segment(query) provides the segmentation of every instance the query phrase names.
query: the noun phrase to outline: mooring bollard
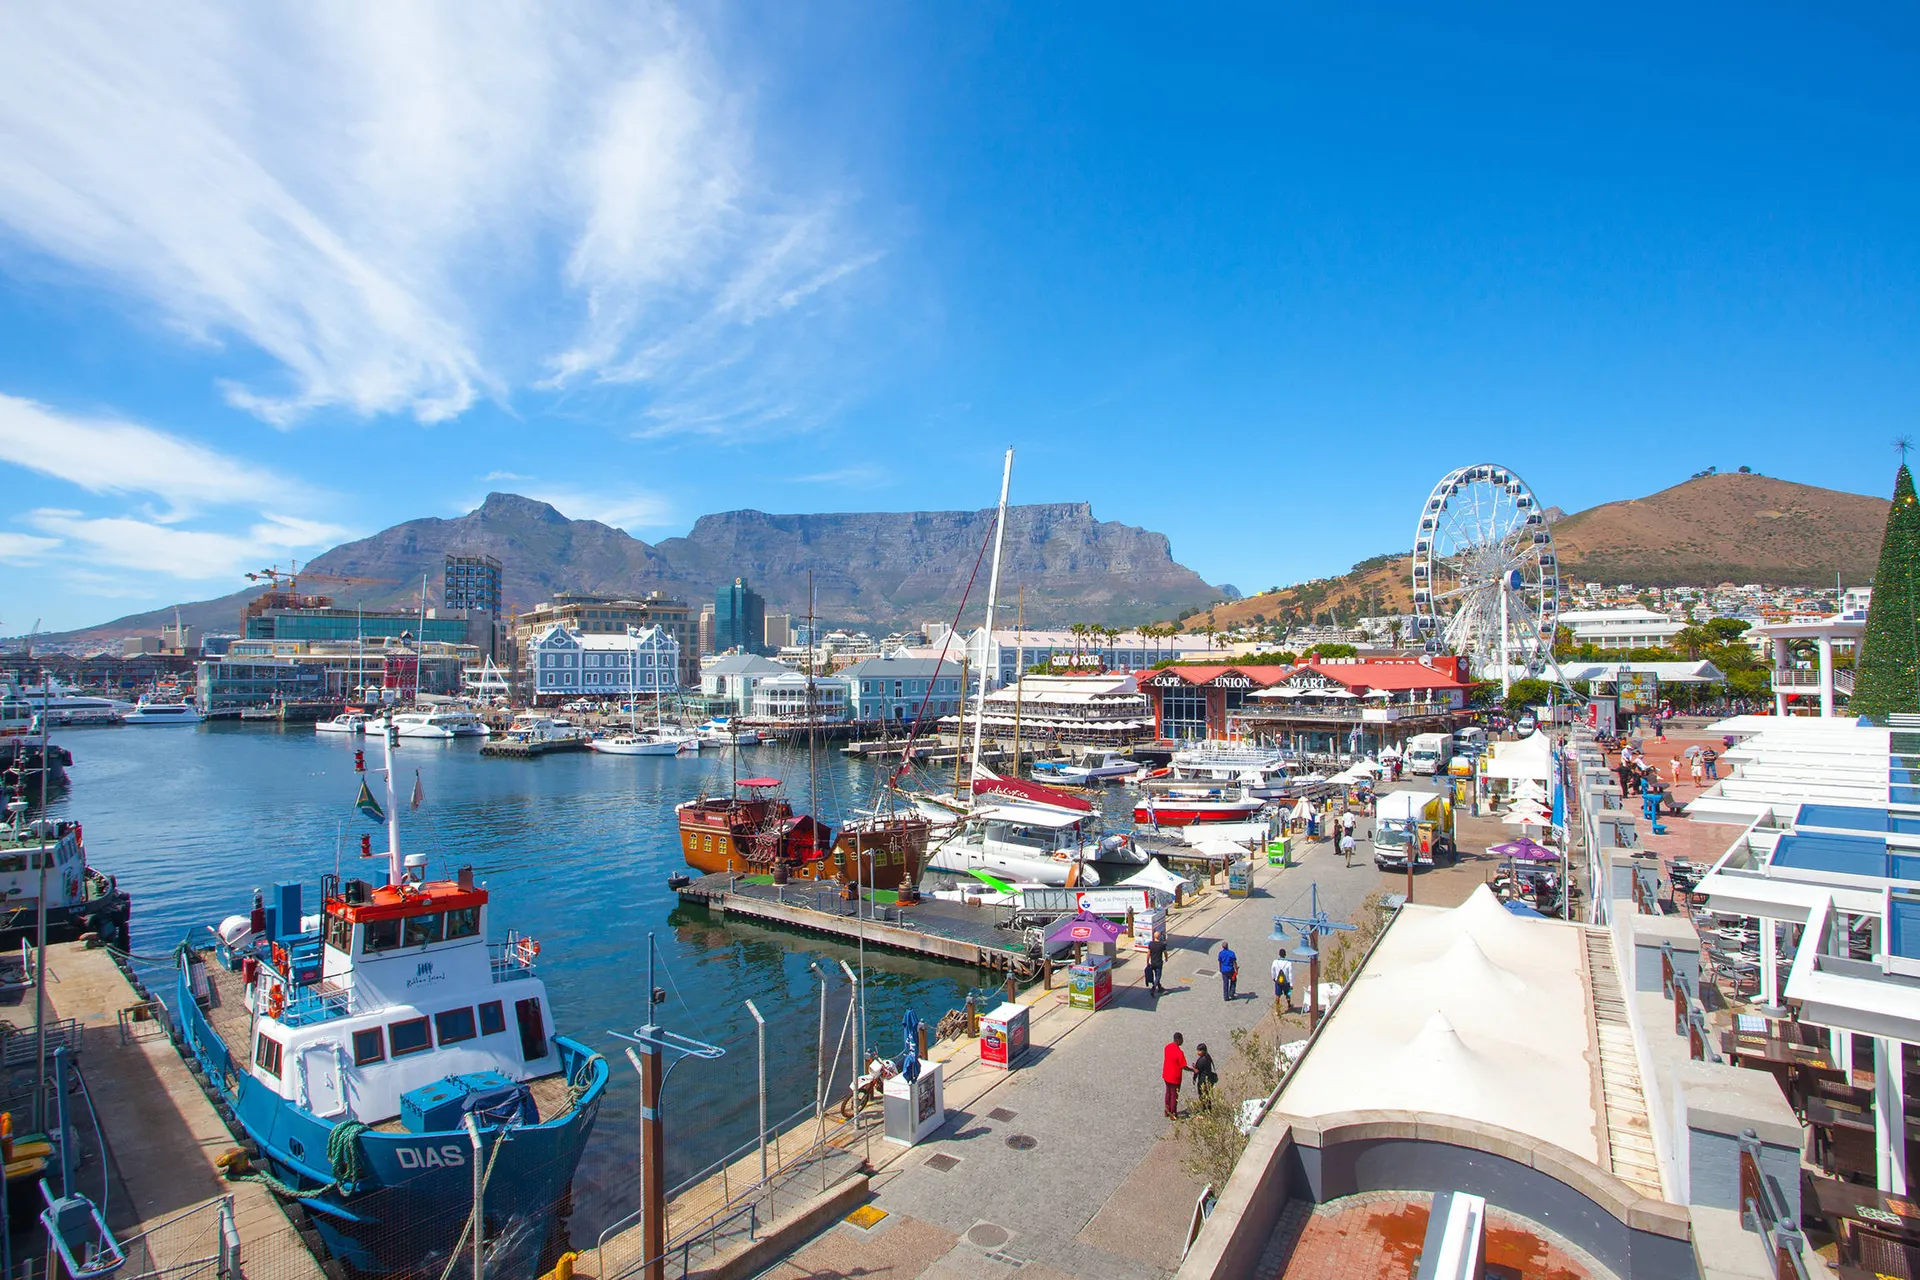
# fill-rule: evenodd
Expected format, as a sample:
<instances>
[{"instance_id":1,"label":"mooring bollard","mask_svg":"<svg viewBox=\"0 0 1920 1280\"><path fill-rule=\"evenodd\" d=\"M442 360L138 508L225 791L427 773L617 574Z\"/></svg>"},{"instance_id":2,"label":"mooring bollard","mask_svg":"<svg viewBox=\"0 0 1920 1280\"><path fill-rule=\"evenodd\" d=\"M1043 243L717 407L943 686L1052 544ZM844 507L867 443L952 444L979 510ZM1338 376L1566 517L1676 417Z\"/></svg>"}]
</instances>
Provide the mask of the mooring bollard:
<instances>
[{"instance_id":1,"label":"mooring bollard","mask_svg":"<svg viewBox=\"0 0 1920 1280\"><path fill-rule=\"evenodd\" d=\"M977 1007L975 995L970 991L966 1000L966 1012L967 1034L976 1039L979 1035L979 1013Z\"/></svg>"},{"instance_id":2,"label":"mooring bollard","mask_svg":"<svg viewBox=\"0 0 1920 1280\"><path fill-rule=\"evenodd\" d=\"M1053 962L1049 955L1043 959L1043 990L1049 991L1053 990Z\"/></svg>"},{"instance_id":3,"label":"mooring bollard","mask_svg":"<svg viewBox=\"0 0 1920 1280\"><path fill-rule=\"evenodd\" d=\"M1010 1003L1016 1002L1017 996L1017 986L1015 977L1009 969L1004 985L1006 1001Z\"/></svg>"}]
</instances>

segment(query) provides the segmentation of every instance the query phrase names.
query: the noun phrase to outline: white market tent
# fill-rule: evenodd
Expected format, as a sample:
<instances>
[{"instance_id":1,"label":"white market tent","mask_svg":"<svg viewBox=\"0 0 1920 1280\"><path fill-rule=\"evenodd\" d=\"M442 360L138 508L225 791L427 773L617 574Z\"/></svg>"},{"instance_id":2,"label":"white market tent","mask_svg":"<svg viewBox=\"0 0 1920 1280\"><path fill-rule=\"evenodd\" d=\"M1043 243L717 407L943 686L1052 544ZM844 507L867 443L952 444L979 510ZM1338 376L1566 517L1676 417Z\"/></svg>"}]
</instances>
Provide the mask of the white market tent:
<instances>
[{"instance_id":1,"label":"white market tent","mask_svg":"<svg viewBox=\"0 0 1920 1280\"><path fill-rule=\"evenodd\" d=\"M1546 735L1537 731L1517 741L1496 743L1482 766L1481 775L1487 779L1514 782L1531 779L1543 787L1550 780L1552 763L1551 744Z\"/></svg>"},{"instance_id":2,"label":"white market tent","mask_svg":"<svg viewBox=\"0 0 1920 1280\"><path fill-rule=\"evenodd\" d=\"M1590 998L1585 975L1584 934L1579 925L1514 917L1482 886L1460 907L1449 910L1417 905L1402 908L1279 1095L1277 1112L1307 1118L1365 1110L1436 1114L1499 1125L1607 1168L1610 1158L1595 1135L1603 1130L1591 1100L1600 1093L1589 1043Z\"/></svg>"}]
</instances>

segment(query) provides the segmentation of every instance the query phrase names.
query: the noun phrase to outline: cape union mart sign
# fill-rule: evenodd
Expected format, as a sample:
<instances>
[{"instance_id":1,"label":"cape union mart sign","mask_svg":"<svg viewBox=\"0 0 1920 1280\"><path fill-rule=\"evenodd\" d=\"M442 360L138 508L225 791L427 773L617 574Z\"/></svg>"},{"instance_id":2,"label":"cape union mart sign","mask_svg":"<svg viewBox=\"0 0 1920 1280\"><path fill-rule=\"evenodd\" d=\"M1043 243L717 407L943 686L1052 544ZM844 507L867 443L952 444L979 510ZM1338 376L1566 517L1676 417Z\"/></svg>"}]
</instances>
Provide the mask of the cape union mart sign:
<instances>
[{"instance_id":1,"label":"cape union mart sign","mask_svg":"<svg viewBox=\"0 0 1920 1280\"><path fill-rule=\"evenodd\" d=\"M1229 672L1197 686L1227 689L1246 689L1254 687L1251 678L1242 674ZM1173 672L1167 672L1147 680L1148 687L1165 688L1195 687L1195 683Z\"/></svg>"}]
</instances>

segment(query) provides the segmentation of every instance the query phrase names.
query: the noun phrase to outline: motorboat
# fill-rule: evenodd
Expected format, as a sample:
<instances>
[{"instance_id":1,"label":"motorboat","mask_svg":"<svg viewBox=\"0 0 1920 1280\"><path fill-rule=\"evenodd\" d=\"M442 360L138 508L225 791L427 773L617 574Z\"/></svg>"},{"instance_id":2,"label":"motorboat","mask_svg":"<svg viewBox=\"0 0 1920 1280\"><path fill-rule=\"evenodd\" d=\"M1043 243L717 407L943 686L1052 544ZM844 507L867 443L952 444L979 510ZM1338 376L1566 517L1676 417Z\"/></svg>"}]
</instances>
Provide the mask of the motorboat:
<instances>
[{"instance_id":1,"label":"motorboat","mask_svg":"<svg viewBox=\"0 0 1920 1280\"><path fill-rule=\"evenodd\" d=\"M358 711L348 711L326 720L317 721L314 726L316 733L331 733L357 735L365 734L373 718L366 713Z\"/></svg>"},{"instance_id":2,"label":"motorboat","mask_svg":"<svg viewBox=\"0 0 1920 1280\"><path fill-rule=\"evenodd\" d=\"M276 884L270 906L256 892L251 911L193 931L180 949L171 1017L199 1082L246 1138L276 1189L299 1199L326 1249L351 1275L425 1276L447 1268L469 1238L465 1225L479 1215L500 1274L535 1274L559 1244L575 1174L609 1082L608 1060L582 1042L559 1034L535 939L510 932L491 942L496 906L469 866L430 879L425 854L402 857L389 735L384 734L388 864L381 883L321 875L318 917L304 917L301 883ZM480 1214L473 1213L476 1182L482 1185Z\"/></svg>"},{"instance_id":3,"label":"motorboat","mask_svg":"<svg viewBox=\"0 0 1920 1280\"><path fill-rule=\"evenodd\" d=\"M757 730L734 728L730 717L714 717L700 724L695 731L700 746L757 745L763 740Z\"/></svg>"},{"instance_id":4,"label":"motorboat","mask_svg":"<svg viewBox=\"0 0 1920 1280\"><path fill-rule=\"evenodd\" d=\"M697 741L691 737L663 734L649 729L592 738L588 745L595 752L613 755L640 755L669 756L697 752Z\"/></svg>"},{"instance_id":5,"label":"motorboat","mask_svg":"<svg viewBox=\"0 0 1920 1280\"><path fill-rule=\"evenodd\" d=\"M526 712L515 716L510 725L501 736L507 741L528 744L568 742L589 742L592 737L588 730L563 718L552 717L540 712Z\"/></svg>"},{"instance_id":6,"label":"motorboat","mask_svg":"<svg viewBox=\"0 0 1920 1280\"><path fill-rule=\"evenodd\" d=\"M1136 824L1151 827L1173 827L1212 822L1244 822L1267 804L1266 800L1246 795L1240 787L1205 789L1181 789L1165 792L1146 789L1132 811Z\"/></svg>"},{"instance_id":7,"label":"motorboat","mask_svg":"<svg viewBox=\"0 0 1920 1280\"><path fill-rule=\"evenodd\" d=\"M133 709L125 714L122 720L124 724L147 725L191 725L200 723L203 717L195 706L188 702L156 702L142 699Z\"/></svg>"},{"instance_id":8,"label":"motorboat","mask_svg":"<svg viewBox=\"0 0 1920 1280\"><path fill-rule=\"evenodd\" d=\"M407 738L448 739L466 737L486 737L488 732L485 722L474 712L458 709L439 709L441 710L401 712L392 716L392 725L397 736Z\"/></svg>"},{"instance_id":9,"label":"motorboat","mask_svg":"<svg viewBox=\"0 0 1920 1280\"><path fill-rule=\"evenodd\" d=\"M1083 752L1078 761L1042 761L1034 764L1033 771L1037 779L1075 786L1096 785L1132 777L1140 771L1140 764L1120 752L1103 749L1090 749Z\"/></svg>"},{"instance_id":10,"label":"motorboat","mask_svg":"<svg viewBox=\"0 0 1920 1280\"><path fill-rule=\"evenodd\" d=\"M1026 804L996 804L973 810L960 828L931 845L927 869L964 875L977 869L1005 880L1032 882L1049 886L1099 884L1099 874L1088 864L1100 858L1097 815Z\"/></svg>"}]
</instances>

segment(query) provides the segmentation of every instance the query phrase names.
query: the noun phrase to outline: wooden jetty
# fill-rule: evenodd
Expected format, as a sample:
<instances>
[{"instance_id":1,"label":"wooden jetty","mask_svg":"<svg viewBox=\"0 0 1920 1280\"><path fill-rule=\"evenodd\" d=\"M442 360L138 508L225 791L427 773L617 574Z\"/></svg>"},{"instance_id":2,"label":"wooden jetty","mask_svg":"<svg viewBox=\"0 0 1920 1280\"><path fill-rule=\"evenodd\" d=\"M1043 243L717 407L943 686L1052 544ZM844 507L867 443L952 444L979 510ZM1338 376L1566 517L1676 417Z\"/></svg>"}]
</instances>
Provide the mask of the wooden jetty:
<instances>
[{"instance_id":1,"label":"wooden jetty","mask_svg":"<svg viewBox=\"0 0 1920 1280\"><path fill-rule=\"evenodd\" d=\"M1030 951L1024 933L997 926L1006 917L1002 908L976 907L929 899L907 906L881 899L864 901L859 917L834 882L795 881L779 887L766 878L717 873L699 877L678 889L681 899L716 911L852 942L863 938L867 945L1029 978L1039 974L1042 959Z\"/></svg>"}]
</instances>

